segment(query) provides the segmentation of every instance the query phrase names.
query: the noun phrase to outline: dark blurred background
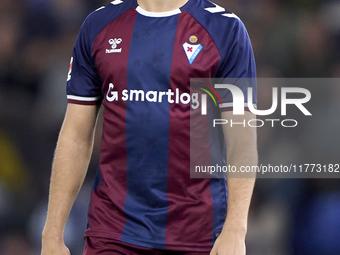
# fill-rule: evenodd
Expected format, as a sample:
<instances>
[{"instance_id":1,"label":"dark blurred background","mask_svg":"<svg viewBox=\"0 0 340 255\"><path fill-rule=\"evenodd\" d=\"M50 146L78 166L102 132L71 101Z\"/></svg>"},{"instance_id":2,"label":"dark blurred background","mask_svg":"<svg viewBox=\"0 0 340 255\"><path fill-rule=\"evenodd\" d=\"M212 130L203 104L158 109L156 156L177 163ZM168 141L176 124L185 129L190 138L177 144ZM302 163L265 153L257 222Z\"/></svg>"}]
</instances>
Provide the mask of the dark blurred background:
<instances>
[{"instance_id":1,"label":"dark blurred background","mask_svg":"<svg viewBox=\"0 0 340 255\"><path fill-rule=\"evenodd\" d=\"M96 0L0 0L0 255L28 255L39 254L41 233L45 218L47 204L50 170L54 149L67 104L65 93L66 78L72 51L81 23L89 13L110 1ZM317 77L340 78L340 0L220 0L215 2L238 15L246 25L254 48L259 77ZM340 183L337 178L329 179L258 179L250 212L247 247L249 255L340 255ZM340 86L318 86L317 93L323 103L316 101L312 107L322 113L323 119L315 118L304 132L296 132L292 129L282 132L278 129L259 128L259 150L260 162L304 163L339 163L339 131ZM72 210L65 232L66 242L74 255L81 254L87 210L93 177L95 173L95 164L91 163L88 176ZM259 105L271 98L271 93L259 90ZM93 163L97 160L100 134L97 134ZM319 123L323 121L330 128L326 130Z\"/></svg>"}]
</instances>

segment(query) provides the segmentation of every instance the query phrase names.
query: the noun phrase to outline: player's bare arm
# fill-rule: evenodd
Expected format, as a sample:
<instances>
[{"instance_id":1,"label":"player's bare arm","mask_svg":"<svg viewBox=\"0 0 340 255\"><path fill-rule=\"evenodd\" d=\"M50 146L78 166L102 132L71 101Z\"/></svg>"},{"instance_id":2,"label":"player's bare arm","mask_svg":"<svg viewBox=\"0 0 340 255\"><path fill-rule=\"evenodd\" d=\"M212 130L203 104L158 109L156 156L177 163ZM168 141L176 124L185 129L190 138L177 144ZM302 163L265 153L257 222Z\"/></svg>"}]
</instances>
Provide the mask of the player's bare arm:
<instances>
[{"instance_id":1,"label":"player's bare arm","mask_svg":"<svg viewBox=\"0 0 340 255\"><path fill-rule=\"evenodd\" d=\"M72 206L85 177L92 151L93 143L94 130L97 114L97 106L93 105L85 105L69 104L67 110L62 128L61 129L56 149L52 170L47 218L43 232L42 245L42 255L65 255L70 254L64 243L63 236L64 228Z\"/></svg>"},{"instance_id":2,"label":"player's bare arm","mask_svg":"<svg viewBox=\"0 0 340 255\"><path fill-rule=\"evenodd\" d=\"M246 255L245 238L247 230L247 221L249 208L255 181L255 175L249 173L244 176L240 175L240 173L236 173L236 177L229 174L227 181L228 191L228 201L227 216L221 234L217 240L210 254L213 255ZM227 164L236 166L238 170L242 166L250 166L257 165L258 158L257 151L257 146L256 129L248 126L244 127L237 125L231 127L228 125L224 125L223 129L227 147ZM247 121L256 117L251 112L245 112L245 115L240 116L234 115L230 112L222 112L222 119L232 119L236 122L243 122L243 120Z\"/></svg>"}]
</instances>

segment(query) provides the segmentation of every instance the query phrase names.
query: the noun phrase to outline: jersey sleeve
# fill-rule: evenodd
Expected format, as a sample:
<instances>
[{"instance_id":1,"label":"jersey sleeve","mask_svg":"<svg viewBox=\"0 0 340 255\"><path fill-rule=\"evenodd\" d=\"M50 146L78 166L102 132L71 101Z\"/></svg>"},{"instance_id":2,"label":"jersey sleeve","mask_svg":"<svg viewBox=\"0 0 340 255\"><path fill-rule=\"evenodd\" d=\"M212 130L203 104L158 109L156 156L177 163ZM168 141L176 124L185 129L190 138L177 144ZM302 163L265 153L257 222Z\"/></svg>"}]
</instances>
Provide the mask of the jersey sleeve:
<instances>
[{"instance_id":1,"label":"jersey sleeve","mask_svg":"<svg viewBox=\"0 0 340 255\"><path fill-rule=\"evenodd\" d=\"M229 84L237 86L243 92L245 105L244 105L246 110L248 110L248 88L252 87L252 103L256 108L257 98L256 67L252 46L246 29L242 21L235 17L233 26L230 33L226 36L227 40L223 43L221 63L216 76L219 78L219 84ZM225 111L232 110L233 102L233 97L231 91L227 89L218 89L218 93L220 96L222 101L222 105L220 105L220 110Z\"/></svg>"},{"instance_id":2,"label":"jersey sleeve","mask_svg":"<svg viewBox=\"0 0 340 255\"><path fill-rule=\"evenodd\" d=\"M97 104L101 102L102 98L102 91L101 93L102 81L100 75L99 75L96 67L95 60L92 54L92 44L90 36L91 35L90 22L88 17L83 24L81 28L73 50L73 56L71 60L69 73L67 79L67 98L69 103L82 104Z\"/></svg>"}]
</instances>

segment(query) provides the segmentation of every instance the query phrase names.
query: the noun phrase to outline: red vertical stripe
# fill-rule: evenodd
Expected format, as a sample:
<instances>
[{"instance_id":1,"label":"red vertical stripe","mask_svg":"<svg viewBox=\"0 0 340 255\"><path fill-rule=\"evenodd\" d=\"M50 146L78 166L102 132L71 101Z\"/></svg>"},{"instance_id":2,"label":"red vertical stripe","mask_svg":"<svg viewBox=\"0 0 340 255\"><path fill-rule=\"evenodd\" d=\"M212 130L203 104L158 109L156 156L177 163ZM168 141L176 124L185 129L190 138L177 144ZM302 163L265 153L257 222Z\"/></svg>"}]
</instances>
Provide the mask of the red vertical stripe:
<instances>
[{"instance_id":1,"label":"red vertical stripe","mask_svg":"<svg viewBox=\"0 0 340 255\"><path fill-rule=\"evenodd\" d=\"M190 151L190 105L176 104L170 104L169 154L168 195L169 207L166 234L166 249L173 249L172 245L176 244L189 245L195 245L198 249L207 250L211 246L212 230L213 204L210 191L210 179L194 179L190 178L190 154L198 154ZM171 73L171 90L174 91L179 87L180 93L190 93L190 78L212 77L216 70L218 65L220 56L218 51L210 36L202 26L192 17L186 12L180 13L173 54ZM190 66L190 64L183 48L185 42L189 43L189 37L193 35L199 39L196 44L200 44L204 47ZM206 146L205 155L205 160L210 161L209 147L209 134L208 123L202 123L206 130L200 130L201 134L198 143ZM206 117L205 121L209 121Z\"/></svg>"},{"instance_id":2,"label":"red vertical stripe","mask_svg":"<svg viewBox=\"0 0 340 255\"><path fill-rule=\"evenodd\" d=\"M96 235L92 230L100 230L102 238L107 232L107 237L112 238L119 239L123 230L126 219L123 213L125 200L127 193L127 187L126 168L127 164L126 141L126 103L121 100L110 102L105 99L111 82L114 86L113 91L118 91L119 98L122 94L122 91L127 88L127 67L129 48L133 30L134 24L137 14L134 9L130 9L125 13L106 26L97 37L93 44L93 54L96 60L98 71L102 78L103 82L103 87L102 91L104 96L103 102L104 108L103 114L104 118L103 132L100 161L100 168L102 180L98 188L92 193L89 215L89 228L86 234ZM121 39L121 42L117 45L116 49L121 49L121 52L107 53L107 49L112 49L109 39ZM114 233L119 233L117 237Z\"/></svg>"}]
</instances>

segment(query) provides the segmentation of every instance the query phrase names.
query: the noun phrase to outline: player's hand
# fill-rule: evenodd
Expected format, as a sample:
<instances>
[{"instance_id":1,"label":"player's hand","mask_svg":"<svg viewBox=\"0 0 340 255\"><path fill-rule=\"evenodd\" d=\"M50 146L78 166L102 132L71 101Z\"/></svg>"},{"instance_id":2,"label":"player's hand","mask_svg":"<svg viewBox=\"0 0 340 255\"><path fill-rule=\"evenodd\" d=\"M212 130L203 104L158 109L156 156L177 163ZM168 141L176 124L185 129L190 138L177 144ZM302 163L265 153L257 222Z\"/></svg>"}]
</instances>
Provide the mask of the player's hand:
<instances>
[{"instance_id":1,"label":"player's hand","mask_svg":"<svg viewBox=\"0 0 340 255\"><path fill-rule=\"evenodd\" d=\"M245 255L246 253L245 239L245 235L241 233L230 231L223 231L217 239L210 253L210 255Z\"/></svg>"},{"instance_id":2,"label":"player's hand","mask_svg":"<svg viewBox=\"0 0 340 255\"><path fill-rule=\"evenodd\" d=\"M70 255L70 251L69 250L64 243L65 242L58 242L54 240L49 240L43 239L42 244L42 246L41 255Z\"/></svg>"}]
</instances>

